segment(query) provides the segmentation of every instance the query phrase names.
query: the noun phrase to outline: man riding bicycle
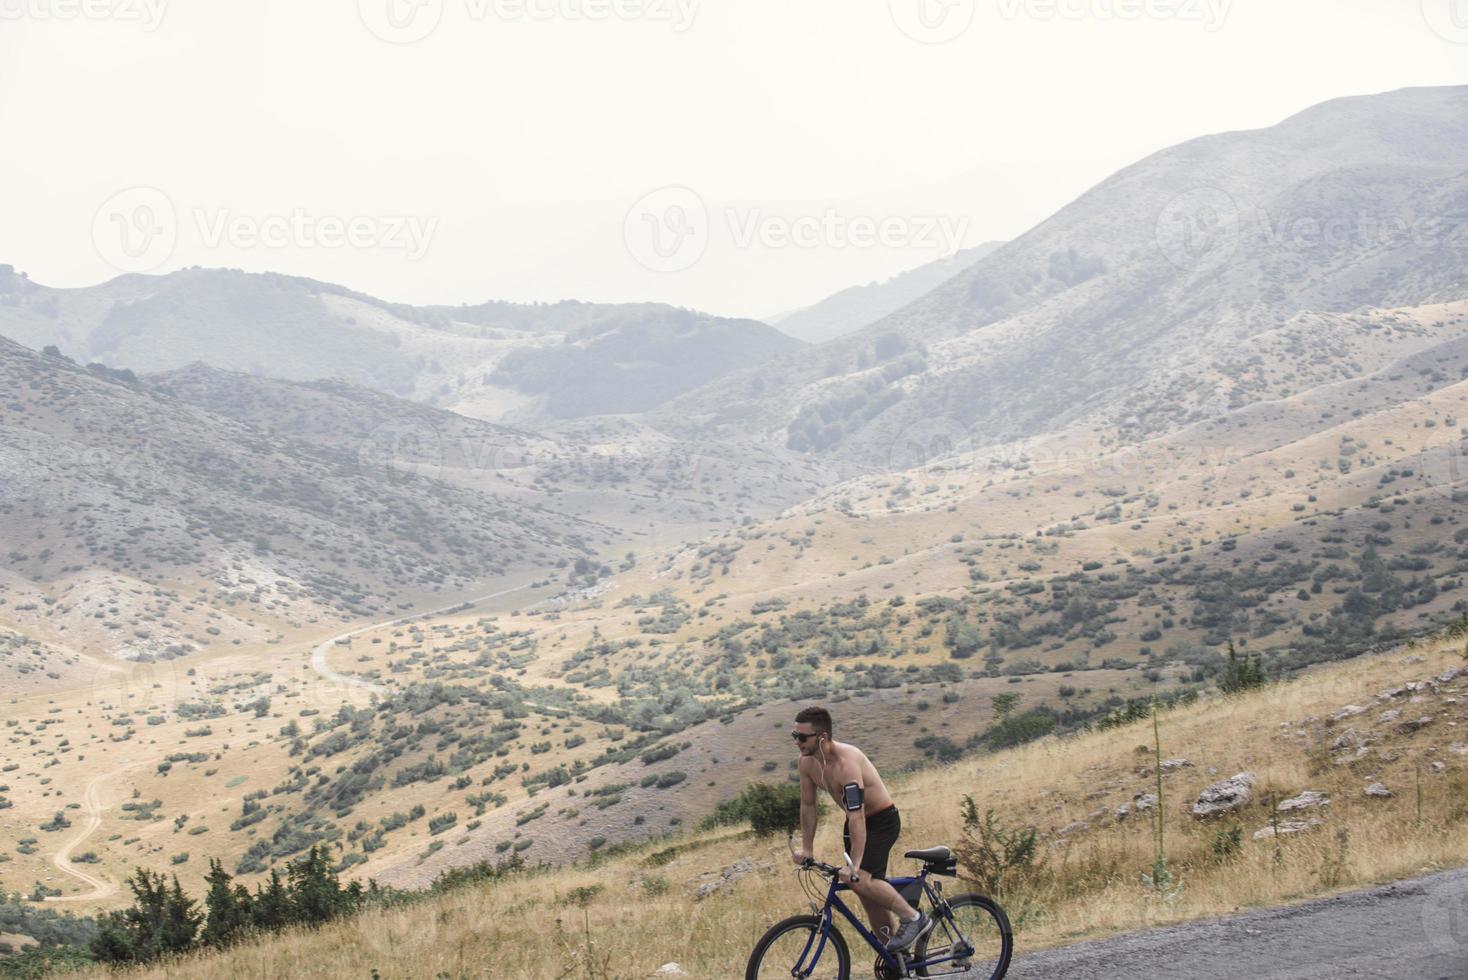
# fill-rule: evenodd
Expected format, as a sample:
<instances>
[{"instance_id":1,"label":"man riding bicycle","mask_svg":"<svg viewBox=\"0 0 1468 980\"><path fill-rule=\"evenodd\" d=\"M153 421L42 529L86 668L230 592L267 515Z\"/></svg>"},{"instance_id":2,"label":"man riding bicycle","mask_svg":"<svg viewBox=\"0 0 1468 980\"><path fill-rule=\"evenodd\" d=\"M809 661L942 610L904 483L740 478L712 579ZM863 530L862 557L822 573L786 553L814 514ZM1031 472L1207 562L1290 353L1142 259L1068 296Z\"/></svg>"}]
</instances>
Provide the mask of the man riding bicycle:
<instances>
[{"instance_id":1,"label":"man riding bicycle","mask_svg":"<svg viewBox=\"0 0 1468 980\"><path fill-rule=\"evenodd\" d=\"M831 714L823 707L809 706L797 712L792 736L800 751L801 802L800 821L803 845L793 855L797 866L811 857L818 819L817 786L826 790L846 816L842 842L855 870L845 869L841 877L862 902L874 932L893 952L906 949L933 928L931 918L911 906L886 880L888 856L900 832L900 815L873 764L857 746L833 740ZM891 913L898 915L901 926L893 935Z\"/></svg>"}]
</instances>

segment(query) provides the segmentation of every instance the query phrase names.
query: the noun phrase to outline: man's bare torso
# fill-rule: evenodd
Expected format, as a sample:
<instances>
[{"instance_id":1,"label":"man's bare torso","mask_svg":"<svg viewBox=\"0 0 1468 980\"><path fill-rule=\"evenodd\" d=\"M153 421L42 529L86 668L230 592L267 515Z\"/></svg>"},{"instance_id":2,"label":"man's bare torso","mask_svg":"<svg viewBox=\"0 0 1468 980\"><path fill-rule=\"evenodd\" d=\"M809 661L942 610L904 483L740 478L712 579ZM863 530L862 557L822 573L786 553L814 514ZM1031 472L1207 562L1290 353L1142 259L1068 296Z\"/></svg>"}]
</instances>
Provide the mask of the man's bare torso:
<instances>
[{"instance_id":1,"label":"man's bare torso","mask_svg":"<svg viewBox=\"0 0 1468 980\"><path fill-rule=\"evenodd\" d=\"M846 783L859 782L864 786L864 814L871 814L881 811L892 804L892 799L875 767L863 752L851 743L832 742L835 752L827 754L827 762L823 771L821 755L802 756L799 763L799 770L802 776L809 779L827 792L840 809L842 805L842 788Z\"/></svg>"}]
</instances>

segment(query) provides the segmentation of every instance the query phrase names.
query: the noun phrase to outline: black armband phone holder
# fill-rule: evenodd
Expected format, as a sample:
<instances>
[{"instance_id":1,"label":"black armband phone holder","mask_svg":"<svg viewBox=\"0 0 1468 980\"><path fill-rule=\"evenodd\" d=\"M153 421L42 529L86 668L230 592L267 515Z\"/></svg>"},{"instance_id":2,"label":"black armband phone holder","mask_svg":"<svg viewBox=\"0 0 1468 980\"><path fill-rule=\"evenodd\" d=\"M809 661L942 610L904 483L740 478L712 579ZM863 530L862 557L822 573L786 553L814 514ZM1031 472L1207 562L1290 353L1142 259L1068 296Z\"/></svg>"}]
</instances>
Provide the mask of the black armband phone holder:
<instances>
[{"instance_id":1,"label":"black armband phone holder","mask_svg":"<svg viewBox=\"0 0 1468 980\"><path fill-rule=\"evenodd\" d=\"M848 811L857 811L862 809L864 804L864 788L853 782L843 785L843 806Z\"/></svg>"}]
</instances>

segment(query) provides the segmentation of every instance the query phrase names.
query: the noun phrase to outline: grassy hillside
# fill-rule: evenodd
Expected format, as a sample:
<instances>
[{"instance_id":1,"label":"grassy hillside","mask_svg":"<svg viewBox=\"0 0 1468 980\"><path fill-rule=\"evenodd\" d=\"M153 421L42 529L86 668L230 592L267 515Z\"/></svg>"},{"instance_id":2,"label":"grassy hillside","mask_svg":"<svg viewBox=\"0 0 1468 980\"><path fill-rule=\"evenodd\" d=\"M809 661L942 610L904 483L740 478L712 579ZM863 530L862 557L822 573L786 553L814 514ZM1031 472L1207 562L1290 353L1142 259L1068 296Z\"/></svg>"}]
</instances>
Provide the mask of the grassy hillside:
<instances>
[{"instance_id":1,"label":"grassy hillside","mask_svg":"<svg viewBox=\"0 0 1468 980\"><path fill-rule=\"evenodd\" d=\"M1144 720L929 769L889 782L905 818L901 848L965 841L961 803L966 795L1010 826L1034 826L1040 833L1042 862L1005 891L1020 950L1287 901L1467 862L1464 744L1454 733L1468 687L1461 634L1314 671L1287 683L1167 711L1159 719L1161 758L1154 754L1152 724ZM580 865L450 892L415 905L372 911L308 932L293 931L248 942L223 954L195 956L139 976L368 976L474 976L561 977L572 975L643 976L674 960L696 978L735 977L763 928L804 905L781 840L757 840L728 828L659 841ZM1190 807L1206 785L1239 773L1253 775L1251 799L1227 815L1196 819ZM1161 814L1168 884L1153 885L1156 812ZM828 813L818 836L818 851L830 857L838 845L836 821ZM700 898L697 889L742 861L750 871ZM1135 811L1137 799L1158 789L1154 766L1164 759L1160 807ZM1291 810L1275 808L1309 789L1329 802ZM881 749L880 737L837 730L867 748Z\"/></svg>"}]
</instances>

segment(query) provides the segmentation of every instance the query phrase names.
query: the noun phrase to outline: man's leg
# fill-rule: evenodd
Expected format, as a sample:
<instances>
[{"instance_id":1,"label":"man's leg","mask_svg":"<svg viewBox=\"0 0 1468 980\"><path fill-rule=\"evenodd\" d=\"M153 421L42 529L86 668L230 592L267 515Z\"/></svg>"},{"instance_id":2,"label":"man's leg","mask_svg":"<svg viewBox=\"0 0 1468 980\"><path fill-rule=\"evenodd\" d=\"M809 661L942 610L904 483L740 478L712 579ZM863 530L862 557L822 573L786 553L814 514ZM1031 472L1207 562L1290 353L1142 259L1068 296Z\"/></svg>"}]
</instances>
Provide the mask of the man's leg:
<instances>
[{"instance_id":1,"label":"man's leg","mask_svg":"<svg viewBox=\"0 0 1468 980\"><path fill-rule=\"evenodd\" d=\"M879 941L884 945L891 939L893 929L892 913L885 907L877 903L872 899L865 896L859 895L862 904L873 932Z\"/></svg>"},{"instance_id":2,"label":"man's leg","mask_svg":"<svg viewBox=\"0 0 1468 980\"><path fill-rule=\"evenodd\" d=\"M918 913L902 897L900 893L885 880L863 877L859 886L855 889L870 917L874 908L895 913L904 921L912 920Z\"/></svg>"}]
</instances>

